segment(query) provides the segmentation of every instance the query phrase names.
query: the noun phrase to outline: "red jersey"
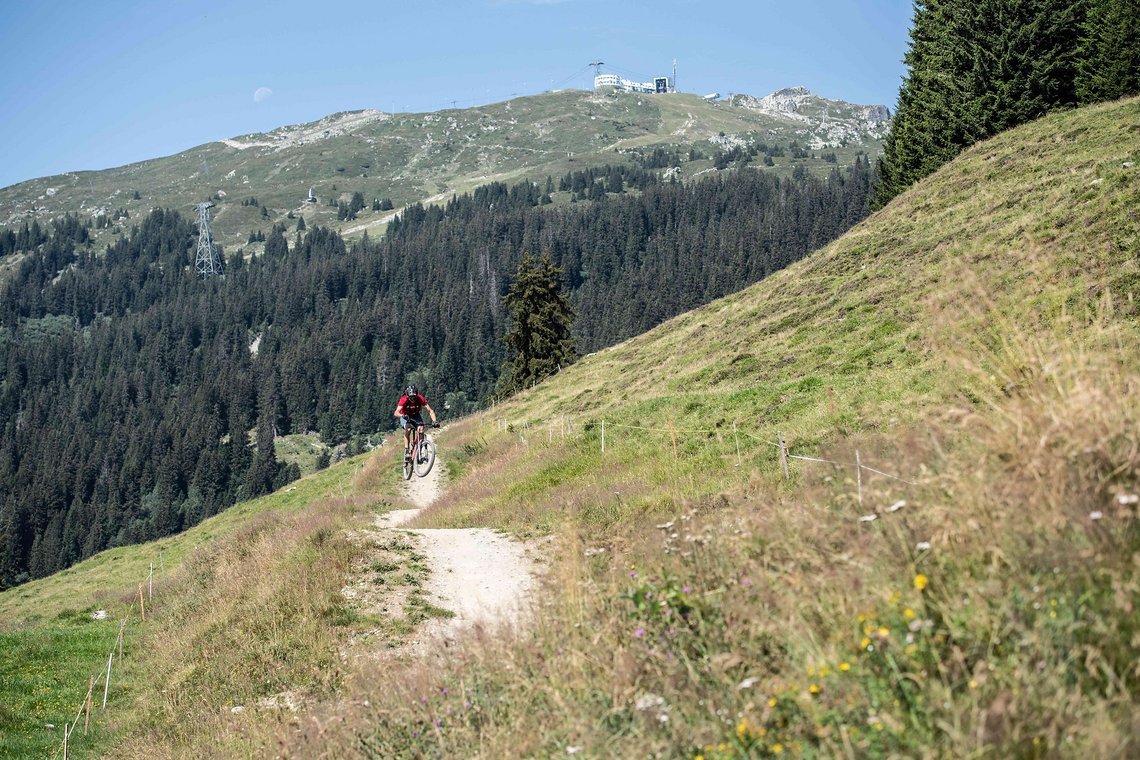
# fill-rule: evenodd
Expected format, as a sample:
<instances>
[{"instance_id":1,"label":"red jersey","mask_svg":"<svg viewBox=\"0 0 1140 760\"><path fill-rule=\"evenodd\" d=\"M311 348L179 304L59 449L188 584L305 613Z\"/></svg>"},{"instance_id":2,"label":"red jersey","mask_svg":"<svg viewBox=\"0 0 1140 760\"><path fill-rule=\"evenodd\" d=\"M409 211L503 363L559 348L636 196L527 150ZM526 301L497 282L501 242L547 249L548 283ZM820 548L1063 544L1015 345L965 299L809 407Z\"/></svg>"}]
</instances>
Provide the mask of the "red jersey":
<instances>
[{"instance_id":1,"label":"red jersey","mask_svg":"<svg viewBox=\"0 0 1140 760\"><path fill-rule=\"evenodd\" d=\"M403 414L412 417L418 417L422 408L427 405L427 401L422 395L418 393L409 398L407 395L403 395L398 403L398 407L402 408Z\"/></svg>"}]
</instances>

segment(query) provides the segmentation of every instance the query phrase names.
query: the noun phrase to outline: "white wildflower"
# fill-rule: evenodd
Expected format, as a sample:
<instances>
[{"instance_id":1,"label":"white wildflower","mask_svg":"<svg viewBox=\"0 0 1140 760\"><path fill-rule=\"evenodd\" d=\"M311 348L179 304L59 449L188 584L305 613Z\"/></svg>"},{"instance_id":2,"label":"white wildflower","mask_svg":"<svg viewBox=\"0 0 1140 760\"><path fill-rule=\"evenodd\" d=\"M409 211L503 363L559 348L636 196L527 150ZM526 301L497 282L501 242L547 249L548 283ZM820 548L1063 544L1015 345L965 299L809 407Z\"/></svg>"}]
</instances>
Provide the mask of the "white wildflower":
<instances>
[{"instance_id":1,"label":"white wildflower","mask_svg":"<svg viewBox=\"0 0 1140 760\"><path fill-rule=\"evenodd\" d=\"M663 697L650 693L639 696L635 703L635 708L640 711L646 711L660 708L665 705L665 701Z\"/></svg>"},{"instance_id":2,"label":"white wildflower","mask_svg":"<svg viewBox=\"0 0 1140 760\"><path fill-rule=\"evenodd\" d=\"M1140 503L1140 495L1136 494L1119 494L1117 497L1117 503L1122 506L1127 505L1134 505Z\"/></svg>"},{"instance_id":3,"label":"white wildflower","mask_svg":"<svg viewBox=\"0 0 1140 760\"><path fill-rule=\"evenodd\" d=\"M582 751L583 747L575 745L568 745L566 748L566 753L570 755L576 754Z\"/></svg>"},{"instance_id":4,"label":"white wildflower","mask_svg":"<svg viewBox=\"0 0 1140 760\"><path fill-rule=\"evenodd\" d=\"M737 685L737 689L740 690L748 689L752 687L759 682L759 678L755 677L748 677L743 680Z\"/></svg>"},{"instance_id":5,"label":"white wildflower","mask_svg":"<svg viewBox=\"0 0 1140 760\"><path fill-rule=\"evenodd\" d=\"M1089 515L1089 518L1094 521L1100 521L1103 517L1103 513L1097 509L1096 511L1092 511Z\"/></svg>"},{"instance_id":6,"label":"white wildflower","mask_svg":"<svg viewBox=\"0 0 1140 760\"><path fill-rule=\"evenodd\" d=\"M927 551L931 549L931 545L928 541L923 541L916 544L916 549L920 551Z\"/></svg>"}]
</instances>

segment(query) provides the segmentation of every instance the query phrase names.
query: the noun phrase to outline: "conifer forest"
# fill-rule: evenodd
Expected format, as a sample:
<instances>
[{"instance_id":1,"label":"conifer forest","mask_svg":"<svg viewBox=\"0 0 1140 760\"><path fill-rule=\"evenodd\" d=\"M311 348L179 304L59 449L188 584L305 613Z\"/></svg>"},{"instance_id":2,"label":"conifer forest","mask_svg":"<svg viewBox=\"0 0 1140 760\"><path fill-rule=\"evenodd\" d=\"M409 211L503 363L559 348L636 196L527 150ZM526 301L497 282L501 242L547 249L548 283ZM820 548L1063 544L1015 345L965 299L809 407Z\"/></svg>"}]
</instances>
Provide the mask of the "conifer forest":
<instances>
[{"instance_id":1,"label":"conifer forest","mask_svg":"<svg viewBox=\"0 0 1140 760\"><path fill-rule=\"evenodd\" d=\"M801 170L786 178L745 167L747 154L726 170L692 184L662 181L655 172L634 165L588 169L538 183L490 184L438 206L409 206L392 222L383 238L348 241L322 226L278 225L267 235L262 255L229 254L224 277L201 279L194 274L197 231L192 218L156 208L113 245L97 251L88 236L91 223L73 216L0 233L0 253L10 264L0 290L0 588L47 575L109 547L149 540L182 530L234 503L271 491L300 476L298 467L277 460L272 441L289 433L318 432L324 442L360 449L369 435L390 431L399 390L410 379L421 386L434 406L453 416L474 410L508 389L501 381L510 317L503 301L523 255L548 256L561 271L574 314L573 335L578 353L591 352L645 331L664 320L761 279L840 235L869 213L873 173L864 158L821 179Z\"/></svg>"}]
</instances>

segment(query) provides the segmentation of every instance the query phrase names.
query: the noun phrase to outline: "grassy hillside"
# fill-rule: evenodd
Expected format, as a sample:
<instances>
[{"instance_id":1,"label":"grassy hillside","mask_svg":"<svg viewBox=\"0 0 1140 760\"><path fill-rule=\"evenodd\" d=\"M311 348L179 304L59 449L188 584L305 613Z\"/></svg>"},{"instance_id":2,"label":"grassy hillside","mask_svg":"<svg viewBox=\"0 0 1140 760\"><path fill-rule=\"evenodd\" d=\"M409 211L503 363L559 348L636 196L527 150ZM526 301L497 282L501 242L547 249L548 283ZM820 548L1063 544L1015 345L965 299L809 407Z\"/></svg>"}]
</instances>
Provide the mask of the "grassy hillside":
<instances>
[{"instance_id":1,"label":"grassy hillside","mask_svg":"<svg viewBox=\"0 0 1140 760\"><path fill-rule=\"evenodd\" d=\"M451 433L449 453L463 461L458 483L421 525L496 525L520 534L553 533L556 563L535 632L519 640L476 642L440 664L388 667L354 693L359 706L334 726L323 711L276 737L300 757L324 747L350 755L411 757L434 754L711 757L824 756L1129 756L1136 753L1138 661L1137 493L1140 489L1138 284L1140 243L1140 102L1132 100L1050 117L977 146L833 245L746 291L680 317L634 340L584 359L557 377ZM839 462L839 466L794 459L784 481L774 440L780 431L795 453ZM908 482L853 468L857 450L863 463ZM601 454L601 419L606 419L606 455Z\"/></svg>"},{"instance_id":2,"label":"grassy hillside","mask_svg":"<svg viewBox=\"0 0 1140 760\"><path fill-rule=\"evenodd\" d=\"M1135 99L1050 117L976 146L826 249L751 288L579 362L551 380L440 437L453 485L422 525L493 525L523 536L548 535L551 564L533 629L520 637L479 637L426 662L336 657L358 622L341 594L359 554L348 537L377 501L394 499L394 452L380 448L351 481L338 466L307 480L309 507L287 517L254 520L184 563L139 638L134 699L108 741L119 756L526 756L734 758L781 756L1127 757L1136 755L1140 653L1137 496L1140 492L1140 337L1136 300L1140 293L1140 101ZM0 602L30 624L11 629L29 635L53 623L32 622L31 598L14 605L9 591ZM294 690L304 695L301 713L250 707ZM781 432L793 453L838 464L792 459L785 481L774 441Z\"/></svg>"},{"instance_id":3,"label":"grassy hillside","mask_svg":"<svg viewBox=\"0 0 1140 760\"><path fill-rule=\"evenodd\" d=\"M397 205L442 199L492 181L540 180L590 166L628 162L661 146L684 153L683 177L710 171L716 150L747 141L788 147L793 141L814 152L806 158L780 157L770 170L789 173L799 164L823 174L831 167L821 156L834 152L841 164L850 164L859 150L877 156L887 125L868 122L859 108L810 96L811 101L829 105L829 117L794 118L760 108L712 102L685 93L657 96L563 90L474 108L418 114L363 111L334 114L317 122L210 143L173 155L104 171L80 172L43 178L0 189L0 225L22 225L26 219L45 220L65 212L78 212L83 218L125 210L131 215L99 233L101 243L121 233L154 206L191 210L195 203L221 193L214 215L214 237L229 253L246 244L250 231L268 231L278 221L296 225L287 215L304 215L307 225L323 224L353 235L382 232L392 212L364 211L356 221L338 222L335 203L361 191L367 200L390 198ZM689 147L695 147L707 158L688 162ZM304 202L311 187L320 202ZM241 204L252 197L259 205Z\"/></svg>"}]
</instances>

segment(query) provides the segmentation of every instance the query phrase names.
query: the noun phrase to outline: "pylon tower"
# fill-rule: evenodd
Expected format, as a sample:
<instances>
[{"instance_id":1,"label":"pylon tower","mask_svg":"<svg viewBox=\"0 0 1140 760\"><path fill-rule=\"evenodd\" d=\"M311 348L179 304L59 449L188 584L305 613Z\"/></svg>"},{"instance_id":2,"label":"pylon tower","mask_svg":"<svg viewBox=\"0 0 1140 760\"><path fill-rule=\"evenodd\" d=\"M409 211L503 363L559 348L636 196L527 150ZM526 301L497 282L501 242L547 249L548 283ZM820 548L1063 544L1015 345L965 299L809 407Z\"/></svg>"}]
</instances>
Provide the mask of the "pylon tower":
<instances>
[{"instance_id":1,"label":"pylon tower","mask_svg":"<svg viewBox=\"0 0 1140 760\"><path fill-rule=\"evenodd\" d=\"M222 265L212 243L212 238L209 226L209 214L208 209L215 204L206 202L197 204L198 214L199 235L195 265L196 274L205 277L222 275Z\"/></svg>"}]
</instances>

